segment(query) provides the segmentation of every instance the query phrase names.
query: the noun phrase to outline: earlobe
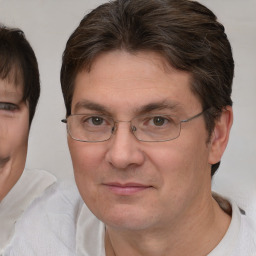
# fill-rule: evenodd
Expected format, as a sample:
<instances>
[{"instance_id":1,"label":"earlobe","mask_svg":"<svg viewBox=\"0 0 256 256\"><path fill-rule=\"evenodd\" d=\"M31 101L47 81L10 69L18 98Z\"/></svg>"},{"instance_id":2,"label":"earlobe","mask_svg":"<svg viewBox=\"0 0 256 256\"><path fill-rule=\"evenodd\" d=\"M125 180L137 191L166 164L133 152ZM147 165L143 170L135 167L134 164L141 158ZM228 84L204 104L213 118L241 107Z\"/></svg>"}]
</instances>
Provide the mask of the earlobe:
<instances>
[{"instance_id":1,"label":"earlobe","mask_svg":"<svg viewBox=\"0 0 256 256\"><path fill-rule=\"evenodd\" d=\"M233 121L233 111L231 106L226 106L223 110L220 117L216 120L214 129L211 140L210 145L209 159L208 160L209 164L214 164L220 161L223 154L227 145L231 128Z\"/></svg>"}]
</instances>

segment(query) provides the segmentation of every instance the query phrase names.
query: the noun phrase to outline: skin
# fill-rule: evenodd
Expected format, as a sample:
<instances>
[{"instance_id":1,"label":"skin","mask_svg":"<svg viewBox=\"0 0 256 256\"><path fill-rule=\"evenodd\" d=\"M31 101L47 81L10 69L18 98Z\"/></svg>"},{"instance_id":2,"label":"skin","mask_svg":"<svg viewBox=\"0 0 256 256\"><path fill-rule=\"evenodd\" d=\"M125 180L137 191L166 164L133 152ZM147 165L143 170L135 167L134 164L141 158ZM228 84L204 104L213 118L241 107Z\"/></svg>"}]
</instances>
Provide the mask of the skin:
<instances>
[{"instance_id":1,"label":"skin","mask_svg":"<svg viewBox=\"0 0 256 256\"><path fill-rule=\"evenodd\" d=\"M211 164L219 161L225 149L232 121L232 107L227 107L216 124L210 143L206 143L209 136L202 116L182 125L181 134L177 139L164 142L142 142L137 140L131 132L127 122L119 122L117 131L108 141L96 143L88 143L76 141L69 136L68 142L73 164L76 182L82 197L86 204L96 216L106 224L106 232L105 243L107 255L135 255L161 256L168 255L183 256L206 255L217 245L224 235L230 223L230 217L222 211L211 195L211 179L210 172ZM77 75L72 102L72 114L91 113L101 113L110 115L116 120L128 121L140 114L142 109L151 104L158 105L162 110L156 109L149 113L154 114L170 112L183 120L201 112L202 108L198 99L192 92L189 86L191 77L188 73L176 70L169 66L161 56L152 52L142 52L132 55L124 51L114 51L102 54L95 59L90 72L84 71ZM166 104L173 107L166 109Z\"/></svg>"},{"instance_id":2,"label":"skin","mask_svg":"<svg viewBox=\"0 0 256 256\"><path fill-rule=\"evenodd\" d=\"M23 171L25 165L27 150L29 127L29 112L28 105L22 100L23 94L23 87L20 85L15 85L9 81L0 79L0 202L5 197L19 179Z\"/></svg>"}]
</instances>

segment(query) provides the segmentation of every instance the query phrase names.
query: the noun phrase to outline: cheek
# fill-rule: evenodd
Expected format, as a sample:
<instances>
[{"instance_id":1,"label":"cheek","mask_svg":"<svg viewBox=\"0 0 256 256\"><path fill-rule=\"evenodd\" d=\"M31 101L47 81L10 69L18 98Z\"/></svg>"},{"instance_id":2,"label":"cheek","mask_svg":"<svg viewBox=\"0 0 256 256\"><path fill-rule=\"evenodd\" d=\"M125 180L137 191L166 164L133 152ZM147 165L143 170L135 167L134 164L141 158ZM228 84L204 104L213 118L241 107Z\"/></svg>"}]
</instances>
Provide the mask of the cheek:
<instances>
[{"instance_id":1,"label":"cheek","mask_svg":"<svg viewBox=\"0 0 256 256\"><path fill-rule=\"evenodd\" d=\"M15 138L11 135L14 135L9 128L11 128L8 124L8 119L6 123L6 121L1 122L0 127L0 143L1 141L0 148L0 158L4 158L8 157L11 151L11 147L12 148L15 141Z\"/></svg>"},{"instance_id":2,"label":"cheek","mask_svg":"<svg viewBox=\"0 0 256 256\"><path fill-rule=\"evenodd\" d=\"M100 147L95 147L95 145L76 141L70 138L68 138L68 144L72 160L75 173L79 174L80 175L85 174L91 170L93 170L99 165L102 160L103 156L103 154L100 149Z\"/></svg>"},{"instance_id":3,"label":"cheek","mask_svg":"<svg viewBox=\"0 0 256 256\"><path fill-rule=\"evenodd\" d=\"M98 207L103 207L96 204L101 200L99 200L102 196L99 190L99 184L102 178L103 173L102 170L105 170L104 165L104 154L103 149L102 151L103 146L98 144L86 144L82 142L75 141L68 137L68 143L72 161L73 165L75 180L79 191L84 201L87 205L92 211L96 211Z\"/></svg>"},{"instance_id":4,"label":"cheek","mask_svg":"<svg viewBox=\"0 0 256 256\"><path fill-rule=\"evenodd\" d=\"M210 169L208 162L208 156L209 152L208 148L206 144L203 140L199 141L192 140L184 142L178 139L175 141L171 141L158 147L154 147L151 156L151 160L157 168L161 174L163 181L168 189L172 190L171 192L175 194L182 190L179 188L184 188L183 191L195 188L195 186L200 180L204 179L204 176L207 177L208 169Z\"/></svg>"},{"instance_id":5,"label":"cheek","mask_svg":"<svg viewBox=\"0 0 256 256\"><path fill-rule=\"evenodd\" d=\"M196 198L200 197L205 189L206 186L203 184L208 184L209 176L207 173L207 168L209 168L207 161L207 149L206 144L202 143L195 144L194 142L186 143L182 143L178 140L168 144L157 147L154 147L154 151L151 152L151 162L156 168L161 177L163 183L159 190L159 199L158 203L165 209L169 209L167 212L175 214L183 211L186 207L194 202Z\"/></svg>"},{"instance_id":6,"label":"cheek","mask_svg":"<svg viewBox=\"0 0 256 256\"><path fill-rule=\"evenodd\" d=\"M160 145L157 147L152 147L151 153L150 156L152 162L156 165L158 170L163 171L163 175L168 175L179 176L183 174L183 173L187 173L187 169L191 164L191 159L193 159L191 152L189 149L189 146L185 147L180 145L180 144L173 141L172 142Z\"/></svg>"},{"instance_id":7,"label":"cheek","mask_svg":"<svg viewBox=\"0 0 256 256\"><path fill-rule=\"evenodd\" d=\"M19 123L12 127L11 136L12 134L12 140L15 145L14 146L14 151L16 151L16 154L25 155L26 157L26 151L28 142L29 130L29 118L28 113L24 114L24 115L20 117L17 121L17 123Z\"/></svg>"},{"instance_id":8,"label":"cheek","mask_svg":"<svg viewBox=\"0 0 256 256\"><path fill-rule=\"evenodd\" d=\"M19 129L13 129L15 130L12 132L16 132L17 136L16 137L17 145L18 143L21 147L26 145L28 141L29 131L29 126L28 122L21 122L18 128Z\"/></svg>"},{"instance_id":9,"label":"cheek","mask_svg":"<svg viewBox=\"0 0 256 256\"><path fill-rule=\"evenodd\" d=\"M180 188L183 187L188 186L192 178L192 174L190 170L191 166L191 163L186 151L185 150L181 150L176 147L171 147L169 148L164 146L159 148L159 150L153 154L152 162L156 167L158 171L162 177L163 186L161 191L166 193L167 189L169 194L173 197L177 196L181 192Z\"/></svg>"},{"instance_id":10,"label":"cheek","mask_svg":"<svg viewBox=\"0 0 256 256\"><path fill-rule=\"evenodd\" d=\"M28 140L28 136L29 128L28 119L23 119L25 120L19 119L21 120L8 120L5 124L0 127L0 138L1 142L0 151L0 157L7 157L15 155L16 158L25 158L26 156Z\"/></svg>"},{"instance_id":11,"label":"cheek","mask_svg":"<svg viewBox=\"0 0 256 256\"><path fill-rule=\"evenodd\" d=\"M86 194L86 196L94 193L86 193L89 191L91 192L95 190L97 186L96 186L100 181L102 175L102 171L104 163L104 157L103 146L96 144L92 144L80 142L74 140L68 137L68 143L72 161L73 165L75 179L80 192L82 196Z\"/></svg>"}]
</instances>

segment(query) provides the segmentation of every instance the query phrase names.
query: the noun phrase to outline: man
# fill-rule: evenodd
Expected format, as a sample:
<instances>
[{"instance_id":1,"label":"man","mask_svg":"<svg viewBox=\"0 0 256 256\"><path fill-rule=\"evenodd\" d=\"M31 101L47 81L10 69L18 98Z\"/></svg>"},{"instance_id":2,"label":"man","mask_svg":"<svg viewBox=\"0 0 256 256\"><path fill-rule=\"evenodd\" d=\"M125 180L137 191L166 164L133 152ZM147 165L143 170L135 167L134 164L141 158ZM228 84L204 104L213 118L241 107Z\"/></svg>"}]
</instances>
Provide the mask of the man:
<instances>
[{"instance_id":1,"label":"man","mask_svg":"<svg viewBox=\"0 0 256 256\"><path fill-rule=\"evenodd\" d=\"M255 234L254 224L232 200L228 201L218 195L211 195L211 178L219 167L220 161L227 144L233 119L231 94L234 65L231 48L223 27L210 10L196 2L185 0L117 0L102 5L86 15L69 39L64 52L61 73L61 84L67 112L67 117L68 143L72 159L77 186L85 204L75 204L78 211L63 210L77 228L74 248L76 255L139 256L200 256L204 255L215 256L220 255L227 256L256 255ZM62 225L55 222L55 230L59 230ZM64 232L57 231L61 241ZM66 227L61 230L68 230L66 223L58 221ZM69 237L72 241L73 228Z\"/></svg>"},{"instance_id":2,"label":"man","mask_svg":"<svg viewBox=\"0 0 256 256\"><path fill-rule=\"evenodd\" d=\"M106 255L256 255L256 249L247 219L239 213L237 206L231 202L232 210L226 200L211 197L211 176L216 172L227 143L233 119L232 109L231 90L234 68L231 48L223 27L212 12L200 4L192 1L121 0L111 2L99 7L86 16L68 40L64 54L61 75L61 82L67 113L68 142L73 163L76 182L81 195L86 205L105 226L104 238ZM104 242L95 240L94 249ZM92 231L84 234L84 243ZM81 250L87 251L84 244Z\"/></svg>"}]
</instances>

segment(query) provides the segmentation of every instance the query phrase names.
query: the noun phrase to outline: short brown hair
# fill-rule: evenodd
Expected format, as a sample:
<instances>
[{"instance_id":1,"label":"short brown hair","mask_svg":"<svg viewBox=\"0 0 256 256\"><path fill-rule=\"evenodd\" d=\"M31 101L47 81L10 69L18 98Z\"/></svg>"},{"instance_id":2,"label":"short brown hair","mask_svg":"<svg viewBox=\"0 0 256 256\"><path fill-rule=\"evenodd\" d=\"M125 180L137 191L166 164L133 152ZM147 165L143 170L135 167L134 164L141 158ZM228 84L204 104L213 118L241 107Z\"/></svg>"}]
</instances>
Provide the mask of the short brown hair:
<instances>
[{"instance_id":1,"label":"short brown hair","mask_svg":"<svg viewBox=\"0 0 256 256\"><path fill-rule=\"evenodd\" d=\"M34 51L25 37L24 33L19 29L9 28L3 25L0 25L0 79L4 80L6 79L12 82L16 85L23 85L23 100L28 101L29 105L29 123L31 124L35 111L40 94L40 83L38 65L36 57Z\"/></svg>"},{"instance_id":2,"label":"short brown hair","mask_svg":"<svg viewBox=\"0 0 256 256\"><path fill-rule=\"evenodd\" d=\"M179 70L187 71L192 75L191 88L201 102L203 109L209 109L204 115L207 129L210 137L215 125L215 121L219 116L225 106L232 105L231 95L234 70L234 64L231 47L226 35L223 25L219 23L213 12L198 2L186 0L115 0L100 6L84 17L77 28L69 38L63 56L63 61L61 71L61 85L68 117L71 113L71 106L75 79L78 73L84 69L89 71L93 61L100 53L120 49L133 53L141 51L154 51L163 56L171 66ZM219 166L219 162L212 166L212 176Z\"/></svg>"}]
</instances>

